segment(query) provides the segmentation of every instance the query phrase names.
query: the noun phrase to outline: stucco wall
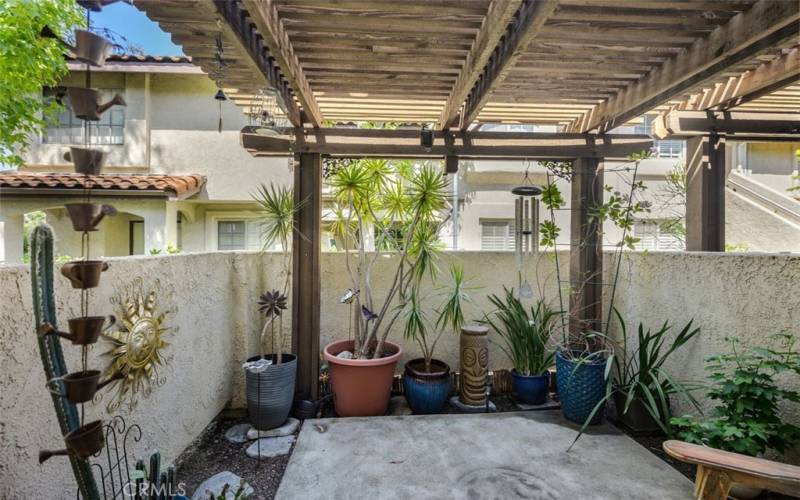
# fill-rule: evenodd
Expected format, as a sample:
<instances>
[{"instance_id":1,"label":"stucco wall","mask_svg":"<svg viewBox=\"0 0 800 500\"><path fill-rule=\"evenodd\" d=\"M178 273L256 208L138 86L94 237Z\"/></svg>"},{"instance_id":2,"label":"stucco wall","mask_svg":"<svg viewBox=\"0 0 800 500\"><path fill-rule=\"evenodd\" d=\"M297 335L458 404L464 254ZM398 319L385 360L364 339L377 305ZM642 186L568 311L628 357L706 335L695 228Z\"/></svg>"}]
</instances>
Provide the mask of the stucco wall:
<instances>
[{"instance_id":1,"label":"stucco wall","mask_svg":"<svg viewBox=\"0 0 800 500\"><path fill-rule=\"evenodd\" d=\"M132 412L122 412L129 421L144 425L144 440L137 450L159 448L167 460L173 460L227 403L240 408L244 403L240 362L257 351L256 337L263 323L255 305L259 293L280 283L278 255L241 252L110 259L111 267L92 296L92 313L112 313L109 298L116 288L141 275L147 284L158 278L178 310L168 324L180 328L168 338L170 363L162 372L167 381ZM667 319L678 329L692 317L702 333L669 366L684 379L703 380L703 357L724 349L724 336L734 334L750 345L763 345L768 335L789 330L799 335L800 315L796 300L800 295L800 256L755 254L633 253L624 257L616 304L632 328L641 321L654 328ZM75 498L67 462L57 456L40 468L35 459L39 449L57 447L60 441L50 398L44 390L44 379L34 336L28 268L24 266L0 266L0 475L0 498ZM464 266L474 301L466 315L477 320L488 307L487 294L500 292L503 285L517 286L512 253L455 252L446 254L441 265L441 284L445 284L449 262L460 262ZM339 295L350 286L342 253L322 254L321 344L348 336L348 306L338 304ZM558 292L553 255L543 255L537 264L532 262L529 279L535 290L543 289L547 298L557 303ZM59 319L63 322L78 311L78 294L57 274L56 289ZM457 336L445 334L435 354L457 368ZM375 284L376 298L380 298L391 275L392 257L377 257L387 265L376 265ZM417 347L402 338L399 325L389 338L404 344L405 360L418 355ZM495 346L491 346L490 365L495 368L510 366ZM92 366L105 366L99 356L105 347L99 344L91 351ZM65 343L69 366L77 366L76 349ZM89 417L104 413L103 403L87 407ZM565 252L559 256L563 279L569 271ZM786 413L797 422L800 412L787 408ZM613 267L607 256L607 282ZM799 387L797 378L785 382Z\"/></svg>"}]
</instances>

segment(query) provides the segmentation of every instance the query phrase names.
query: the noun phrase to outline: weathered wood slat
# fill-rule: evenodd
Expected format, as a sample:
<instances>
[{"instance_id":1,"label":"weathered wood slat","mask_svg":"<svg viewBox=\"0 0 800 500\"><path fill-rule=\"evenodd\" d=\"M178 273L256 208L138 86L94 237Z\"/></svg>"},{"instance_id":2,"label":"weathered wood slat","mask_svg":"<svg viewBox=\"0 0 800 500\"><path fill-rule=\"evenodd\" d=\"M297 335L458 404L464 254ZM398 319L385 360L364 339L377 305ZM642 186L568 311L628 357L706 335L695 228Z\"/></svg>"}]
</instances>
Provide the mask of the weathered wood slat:
<instances>
[{"instance_id":1,"label":"weathered wood slat","mask_svg":"<svg viewBox=\"0 0 800 500\"><path fill-rule=\"evenodd\" d=\"M321 126L324 119L295 53L288 36L280 20L276 9L271 0L244 0L244 4L261 35L270 53L281 69L284 77L292 88L303 109L305 116L314 126Z\"/></svg>"},{"instance_id":2,"label":"weathered wood slat","mask_svg":"<svg viewBox=\"0 0 800 500\"><path fill-rule=\"evenodd\" d=\"M508 73L529 43L538 33L557 6L557 1L541 0L539 1L526 1L518 11L513 23L508 27L502 42L495 49L480 77L471 90L463 109L460 121L460 128L465 129L470 125L489 98L492 92L506 77Z\"/></svg>"},{"instance_id":3,"label":"weathered wood slat","mask_svg":"<svg viewBox=\"0 0 800 500\"><path fill-rule=\"evenodd\" d=\"M759 0L751 9L736 15L726 24L719 27L707 37L698 41L687 51L666 62L635 84L599 105L573 124L570 129L575 131L608 130L666 101L676 95L706 84L724 70L751 58L772 46L797 36L800 17L800 6L794 2L774 2L767 0Z\"/></svg>"}]
</instances>

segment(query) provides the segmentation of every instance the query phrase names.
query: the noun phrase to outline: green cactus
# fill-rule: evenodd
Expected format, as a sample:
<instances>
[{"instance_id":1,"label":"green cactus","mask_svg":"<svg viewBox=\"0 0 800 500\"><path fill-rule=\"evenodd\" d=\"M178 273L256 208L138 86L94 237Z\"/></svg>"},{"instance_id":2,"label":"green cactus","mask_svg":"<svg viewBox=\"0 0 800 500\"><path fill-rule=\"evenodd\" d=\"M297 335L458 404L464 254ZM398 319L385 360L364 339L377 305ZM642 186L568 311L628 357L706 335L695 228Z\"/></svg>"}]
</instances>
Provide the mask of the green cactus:
<instances>
[{"instance_id":1,"label":"green cactus","mask_svg":"<svg viewBox=\"0 0 800 500\"><path fill-rule=\"evenodd\" d=\"M53 230L47 225L42 223L34 229L31 244L31 278L36 332L43 323L57 325L53 281ZM59 339L55 336L37 337L46 379L64 375L68 372ZM70 456L71 466L83 500L99 500L100 496L90 463L86 460ZM64 434L79 427L80 423L76 406L63 398L53 395L52 397L61 432Z\"/></svg>"}]
</instances>

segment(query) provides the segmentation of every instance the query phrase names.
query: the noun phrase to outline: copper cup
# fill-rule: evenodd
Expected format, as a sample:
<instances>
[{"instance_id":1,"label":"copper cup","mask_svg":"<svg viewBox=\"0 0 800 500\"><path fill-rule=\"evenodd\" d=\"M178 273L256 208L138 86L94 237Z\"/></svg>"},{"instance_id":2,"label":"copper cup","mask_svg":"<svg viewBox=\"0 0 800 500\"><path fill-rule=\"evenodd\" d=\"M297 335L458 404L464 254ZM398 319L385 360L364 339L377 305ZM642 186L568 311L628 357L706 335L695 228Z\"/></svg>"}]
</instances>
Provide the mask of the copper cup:
<instances>
[{"instance_id":1,"label":"copper cup","mask_svg":"<svg viewBox=\"0 0 800 500\"><path fill-rule=\"evenodd\" d=\"M89 175L96 175L100 173L104 164L106 156L106 152L101 150L76 147L71 147L64 155L64 159L73 163L77 173Z\"/></svg>"},{"instance_id":2,"label":"copper cup","mask_svg":"<svg viewBox=\"0 0 800 500\"><path fill-rule=\"evenodd\" d=\"M91 316L72 318L68 320L69 328L69 333L57 330L52 324L45 323L40 326L38 332L39 336L54 335L70 340L76 345L87 345L95 343L101 333L114 325L116 321L115 316L111 315L107 317L109 321L105 326L106 317L102 316Z\"/></svg>"},{"instance_id":3,"label":"copper cup","mask_svg":"<svg viewBox=\"0 0 800 500\"><path fill-rule=\"evenodd\" d=\"M39 463L41 464L53 456L60 455L70 455L79 457L84 459L100 451L104 444L104 438L102 420L97 420L84 425L66 434L64 438L66 449L56 450L43 450L39 452Z\"/></svg>"},{"instance_id":4,"label":"copper cup","mask_svg":"<svg viewBox=\"0 0 800 500\"><path fill-rule=\"evenodd\" d=\"M102 114L111 107L115 105L120 105L124 106L127 105L121 95L117 94L109 101L105 103L100 103L100 92L94 89L81 87L69 87L67 90L72 110L76 117L83 120L96 121L100 120Z\"/></svg>"},{"instance_id":5,"label":"copper cup","mask_svg":"<svg viewBox=\"0 0 800 500\"><path fill-rule=\"evenodd\" d=\"M80 289L87 289L96 287L99 283L102 272L108 269L108 263L100 260L88 260L84 261L72 261L67 263L62 266L61 271L62 275L71 281L73 288Z\"/></svg>"},{"instance_id":6,"label":"copper cup","mask_svg":"<svg viewBox=\"0 0 800 500\"><path fill-rule=\"evenodd\" d=\"M79 232L90 231L95 231L98 225L105 216L111 216L116 215L117 211L113 206L105 204L79 203L73 203L65 205L70 217L74 230Z\"/></svg>"},{"instance_id":7,"label":"copper cup","mask_svg":"<svg viewBox=\"0 0 800 500\"><path fill-rule=\"evenodd\" d=\"M77 60L91 64L95 66L102 66L105 62L106 58L113 52L113 45L106 39L94 33L84 30L75 30L75 37L76 44L73 49L74 55Z\"/></svg>"},{"instance_id":8,"label":"copper cup","mask_svg":"<svg viewBox=\"0 0 800 500\"><path fill-rule=\"evenodd\" d=\"M84 403L92 400L98 391L113 381L119 379L122 375L118 374L100 383L101 372L98 370L88 370L84 371L73 372L66 375L52 378L46 382L46 388L53 394L66 399L74 404ZM63 391L58 387L63 385Z\"/></svg>"}]
</instances>

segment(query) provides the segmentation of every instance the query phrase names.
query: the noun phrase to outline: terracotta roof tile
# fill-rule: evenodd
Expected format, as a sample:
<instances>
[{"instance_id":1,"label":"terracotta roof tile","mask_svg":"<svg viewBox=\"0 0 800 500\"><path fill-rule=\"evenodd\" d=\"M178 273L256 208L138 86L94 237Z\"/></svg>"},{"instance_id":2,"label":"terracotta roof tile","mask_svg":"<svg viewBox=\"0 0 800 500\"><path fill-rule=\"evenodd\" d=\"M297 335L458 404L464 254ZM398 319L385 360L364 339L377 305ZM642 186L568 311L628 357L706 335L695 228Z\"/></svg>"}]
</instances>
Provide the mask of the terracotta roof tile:
<instances>
[{"instance_id":1,"label":"terracotta roof tile","mask_svg":"<svg viewBox=\"0 0 800 500\"><path fill-rule=\"evenodd\" d=\"M170 175L150 174L145 175L131 174L104 174L87 176L75 173L39 173L21 172L14 170L0 171L0 188L83 189L89 187L93 189L161 192L170 193L176 197L181 197L185 194L195 192L202 188L206 181L205 176L195 174L174 176Z\"/></svg>"}]
</instances>

